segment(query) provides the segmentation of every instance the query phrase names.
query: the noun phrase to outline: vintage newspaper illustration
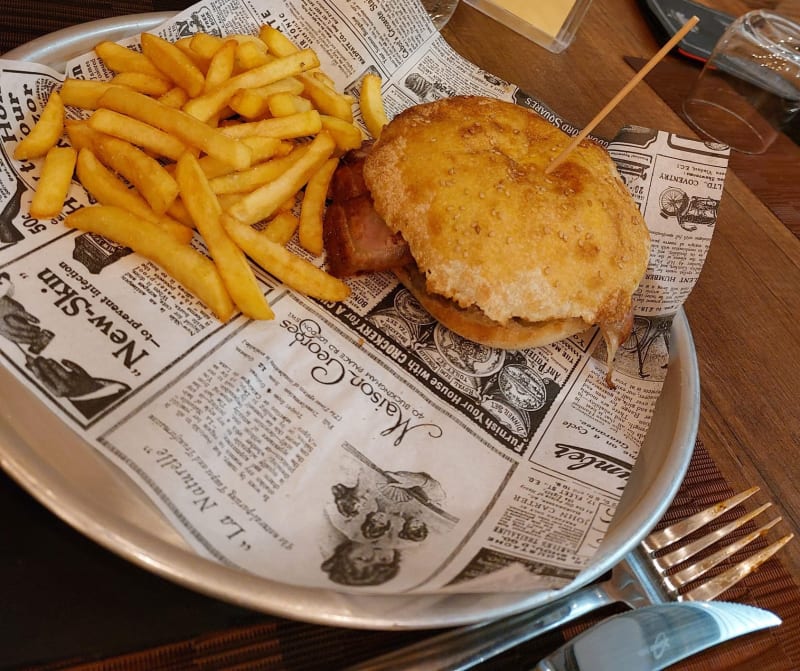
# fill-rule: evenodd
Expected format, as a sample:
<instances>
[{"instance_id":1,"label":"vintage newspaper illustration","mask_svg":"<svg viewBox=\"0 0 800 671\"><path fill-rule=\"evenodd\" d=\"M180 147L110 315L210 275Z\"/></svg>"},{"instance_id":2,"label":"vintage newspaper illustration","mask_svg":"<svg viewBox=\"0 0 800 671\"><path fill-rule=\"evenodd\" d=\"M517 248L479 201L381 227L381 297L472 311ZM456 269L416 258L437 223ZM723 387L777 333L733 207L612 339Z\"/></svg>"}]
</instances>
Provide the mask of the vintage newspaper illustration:
<instances>
[{"instance_id":1,"label":"vintage newspaper illustration","mask_svg":"<svg viewBox=\"0 0 800 671\"><path fill-rule=\"evenodd\" d=\"M57 415L135 481L199 554L290 584L380 593L543 589L564 586L590 561L605 533L637 457L666 374L671 321L699 276L712 235L727 164L727 149L631 125L607 146L650 228L653 242L650 266L635 299L635 329L616 357L615 390L605 385L606 352L596 328L543 348L509 352L474 344L439 326L389 273L350 280L353 295L343 303L320 302L295 293L261 270L257 276L275 313L274 321L252 321L240 316L224 324L153 264L98 236L66 229L61 217L38 221L27 214L41 163L10 158L64 74L36 64L4 60L0 62L0 344L2 362ZM459 57L434 29L419 2L220 0L198 3L153 32L174 39L201 30L216 34L255 33L263 22L273 24L301 46L312 46L339 87L356 94L365 72L379 72L390 116L410 105L456 94L486 94L526 105L573 134L570 123L525 92ZM81 78L110 76L92 52L67 63L66 74ZM74 181L63 214L90 203L81 186Z\"/></svg>"}]
</instances>

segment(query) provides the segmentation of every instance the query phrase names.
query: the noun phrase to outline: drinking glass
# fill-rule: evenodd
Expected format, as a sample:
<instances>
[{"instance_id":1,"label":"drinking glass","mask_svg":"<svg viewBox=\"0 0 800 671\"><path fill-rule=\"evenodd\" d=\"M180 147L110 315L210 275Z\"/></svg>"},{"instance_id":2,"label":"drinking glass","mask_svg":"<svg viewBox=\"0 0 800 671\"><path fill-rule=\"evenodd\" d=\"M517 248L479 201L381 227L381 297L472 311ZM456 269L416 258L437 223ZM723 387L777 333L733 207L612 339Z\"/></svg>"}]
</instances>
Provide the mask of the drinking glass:
<instances>
[{"instance_id":1,"label":"drinking glass","mask_svg":"<svg viewBox=\"0 0 800 671\"><path fill-rule=\"evenodd\" d=\"M425 7L429 15L437 30L441 30L451 18L458 4L459 0L422 0L422 3Z\"/></svg>"},{"instance_id":2,"label":"drinking glass","mask_svg":"<svg viewBox=\"0 0 800 671\"><path fill-rule=\"evenodd\" d=\"M684 115L691 125L703 136L745 153L755 154L764 153L785 126L800 109L800 25L776 13L764 10L754 10L736 19L723 34L683 103Z\"/></svg>"}]
</instances>

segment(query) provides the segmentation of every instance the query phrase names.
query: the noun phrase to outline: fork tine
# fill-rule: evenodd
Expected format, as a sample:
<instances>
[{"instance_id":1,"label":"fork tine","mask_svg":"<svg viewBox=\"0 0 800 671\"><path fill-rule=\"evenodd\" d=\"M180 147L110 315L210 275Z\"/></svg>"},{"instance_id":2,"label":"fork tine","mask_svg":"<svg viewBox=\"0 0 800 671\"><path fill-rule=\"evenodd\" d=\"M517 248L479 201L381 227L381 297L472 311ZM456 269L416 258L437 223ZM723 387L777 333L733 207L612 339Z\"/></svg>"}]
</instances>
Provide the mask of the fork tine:
<instances>
[{"instance_id":1,"label":"fork tine","mask_svg":"<svg viewBox=\"0 0 800 671\"><path fill-rule=\"evenodd\" d=\"M653 565L662 573L668 569L688 559L728 535L735 530L756 517L773 504L765 503L752 511L748 512L720 528L713 531L700 538L661 557L652 559Z\"/></svg>"},{"instance_id":2,"label":"fork tine","mask_svg":"<svg viewBox=\"0 0 800 671\"><path fill-rule=\"evenodd\" d=\"M671 575L667 575L663 578L665 586L670 590L674 592L684 585L697 579L726 559L748 545L758 537L765 535L767 531L777 524L783 518L777 517L756 530L695 563Z\"/></svg>"},{"instance_id":3,"label":"fork tine","mask_svg":"<svg viewBox=\"0 0 800 671\"><path fill-rule=\"evenodd\" d=\"M760 490L757 485L722 502L715 504L704 510L659 531L653 532L642 541L642 546L650 553L665 547L685 537L744 501Z\"/></svg>"},{"instance_id":4,"label":"fork tine","mask_svg":"<svg viewBox=\"0 0 800 671\"><path fill-rule=\"evenodd\" d=\"M794 534L789 534L769 546L717 576L684 594L677 597L678 601L705 601L713 599L733 586L754 571L764 563L793 538Z\"/></svg>"}]
</instances>

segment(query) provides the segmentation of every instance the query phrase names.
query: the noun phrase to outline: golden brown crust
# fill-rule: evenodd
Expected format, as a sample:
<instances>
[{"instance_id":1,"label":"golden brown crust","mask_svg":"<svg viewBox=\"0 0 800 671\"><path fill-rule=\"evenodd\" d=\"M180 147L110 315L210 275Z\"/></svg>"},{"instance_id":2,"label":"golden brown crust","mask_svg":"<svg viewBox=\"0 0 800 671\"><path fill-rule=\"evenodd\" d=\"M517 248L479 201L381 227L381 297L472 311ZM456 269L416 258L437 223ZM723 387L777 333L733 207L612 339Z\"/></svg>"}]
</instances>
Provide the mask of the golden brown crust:
<instances>
[{"instance_id":1,"label":"golden brown crust","mask_svg":"<svg viewBox=\"0 0 800 671\"><path fill-rule=\"evenodd\" d=\"M385 129L366 160L363 173L377 210L393 231L401 232L427 282L428 291L450 297L462 307L479 306L491 322L507 325L516 319L534 323L561 320L584 324L618 320L630 309L630 298L645 271L649 253L649 235L644 222L605 150L586 140L549 176L543 171L570 138L537 115L517 105L482 97L456 97L413 107L399 114Z\"/></svg>"}]
</instances>

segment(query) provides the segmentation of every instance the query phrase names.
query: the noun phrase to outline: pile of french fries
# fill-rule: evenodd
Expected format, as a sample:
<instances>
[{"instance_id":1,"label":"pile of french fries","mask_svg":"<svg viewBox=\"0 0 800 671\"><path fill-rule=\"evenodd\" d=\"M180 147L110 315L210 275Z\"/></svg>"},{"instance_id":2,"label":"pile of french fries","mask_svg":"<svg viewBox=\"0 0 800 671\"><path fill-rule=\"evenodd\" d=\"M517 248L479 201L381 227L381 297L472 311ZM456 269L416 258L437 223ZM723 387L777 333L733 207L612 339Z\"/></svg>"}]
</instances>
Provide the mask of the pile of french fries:
<instances>
[{"instance_id":1,"label":"pile of french fries","mask_svg":"<svg viewBox=\"0 0 800 671\"><path fill-rule=\"evenodd\" d=\"M40 178L29 211L34 218L53 218L61 212L74 173L97 204L66 215L65 225L106 237L155 262L196 296L223 322L238 311L253 319L271 319L274 315L257 281L248 258L291 288L321 300L340 301L349 296L349 286L285 247L296 234L300 246L317 257L323 253L323 219L329 185L341 155L363 143L362 130L353 122L353 97L337 91L312 49L300 49L277 29L264 24L257 35L233 35L225 39L202 32L172 43L148 32L141 35L141 52L105 41L94 49L114 76L110 81L67 79L50 96L37 123L18 144L13 157L21 161L44 157ZM387 121L378 75L365 75L359 100L366 130L376 138ZM65 119L65 104L91 112L84 120ZM211 259L189 244L196 233L202 237Z\"/></svg>"}]
</instances>

